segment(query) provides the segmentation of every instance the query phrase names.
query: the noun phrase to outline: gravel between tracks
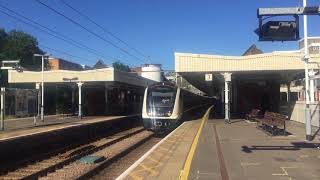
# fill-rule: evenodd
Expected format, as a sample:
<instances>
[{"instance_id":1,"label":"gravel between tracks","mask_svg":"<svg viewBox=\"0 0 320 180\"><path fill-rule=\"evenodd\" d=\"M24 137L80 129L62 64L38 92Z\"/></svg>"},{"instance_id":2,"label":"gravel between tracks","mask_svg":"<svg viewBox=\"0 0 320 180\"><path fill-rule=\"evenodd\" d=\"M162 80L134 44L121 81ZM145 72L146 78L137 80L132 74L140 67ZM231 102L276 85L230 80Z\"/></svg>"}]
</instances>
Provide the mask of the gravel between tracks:
<instances>
[{"instance_id":1,"label":"gravel between tracks","mask_svg":"<svg viewBox=\"0 0 320 180\"><path fill-rule=\"evenodd\" d=\"M142 128L141 127L137 127L116 134L109 137L103 138L94 142L67 151L58 155L36 162L30 164L24 167L22 167L14 171L12 171L4 175L0 176L0 179L21 179L35 174L36 173L37 173L40 174L32 177L34 179L40 175L44 175L47 173L47 169L51 168L52 169L48 171L51 172L61 168L66 164L70 163L76 160L80 157L82 157L81 153L82 154L91 154L94 149L97 148L105 148L110 146L114 143L116 143L118 139L123 139L127 135L133 133L140 132L139 135L141 132ZM63 161L68 161L68 163L61 163L61 162L65 162ZM60 162L61 166L57 166ZM43 173L39 173L40 171L45 172ZM69 160L72 159L73 157L73 160Z\"/></svg>"},{"instance_id":2,"label":"gravel between tracks","mask_svg":"<svg viewBox=\"0 0 320 180\"><path fill-rule=\"evenodd\" d=\"M76 179L82 177L83 174L87 173L106 162L109 159L113 158L122 152L146 139L151 137L154 133L147 131L143 131L130 137L120 141L97 152L90 155L101 156L102 156L106 158L106 160L98 163L92 164L85 164L78 161L72 163L66 166L59 170L49 174L45 177L40 178L41 180L58 179Z\"/></svg>"},{"instance_id":3,"label":"gravel between tracks","mask_svg":"<svg viewBox=\"0 0 320 180\"><path fill-rule=\"evenodd\" d=\"M97 180L112 180L118 177L123 172L127 169L143 155L162 139L163 138L157 138L153 137L140 146L133 150L125 156L119 159L93 177L90 179Z\"/></svg>"}]
</instances>

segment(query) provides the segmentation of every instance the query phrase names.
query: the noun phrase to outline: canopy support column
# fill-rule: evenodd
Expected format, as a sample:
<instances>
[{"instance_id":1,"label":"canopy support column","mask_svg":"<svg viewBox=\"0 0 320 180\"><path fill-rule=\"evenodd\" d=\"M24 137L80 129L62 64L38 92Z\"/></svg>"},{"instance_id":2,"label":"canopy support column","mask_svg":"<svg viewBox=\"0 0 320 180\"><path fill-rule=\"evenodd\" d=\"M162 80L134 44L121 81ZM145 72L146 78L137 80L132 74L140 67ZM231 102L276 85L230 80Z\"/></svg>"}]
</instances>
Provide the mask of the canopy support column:
<instances>
[{"instance_id":1,"label":"canopy support column","mask_svg":"<svg viewBox=\"0 0 320 180\"><path fill-rule=\"evenodd\" d=\"M230 123L230 100L229 102L230 98L229 95L230 89L231 77L231 73L223 73L224 79L224 91L225 107L225 121L228 123Z\"/></svg>"},{"instance_id":2,"label":"canopy support column","mask_svg":"<svg viewBox=\"0 0 320 180\"><path fill-rule=\"evenodd\" d=\"M78 92L79 96L78 94L79 98L78 111L78 115L81 119L82 117L82 87L83 83L82 82L78 82L80 83L77 83L78 87Z\"/></svg>"},{"instance_id":3,"label":"canopy support column","mask_svg":"<svg viewBox=\"0 0 320 180\"><path fill-rule=\"evenodd\" d=\"M310 101L312 104L315 100L315 81L314 79L310 79ZM309 76L313 76L315 75L315 71L311 70L309 72Z\"/></svg>"}]
</instances>

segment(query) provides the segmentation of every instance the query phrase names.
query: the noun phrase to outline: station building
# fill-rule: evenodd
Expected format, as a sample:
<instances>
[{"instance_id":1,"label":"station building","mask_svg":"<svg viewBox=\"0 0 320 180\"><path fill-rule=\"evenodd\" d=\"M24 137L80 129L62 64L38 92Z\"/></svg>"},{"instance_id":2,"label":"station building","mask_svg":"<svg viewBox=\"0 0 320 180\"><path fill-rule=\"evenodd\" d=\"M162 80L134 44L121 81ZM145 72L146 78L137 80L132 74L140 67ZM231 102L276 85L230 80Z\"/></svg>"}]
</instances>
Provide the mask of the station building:
<instances>
[{"instance_id":1,"label":"station building","mask_svg":"<svg viewBox=\"0 0 320 180\"><path fill-rule=\"evenodd\" d=\"M44 71L43 75L44 85L44 108L45 114L57 114L74 112L81 108L84 115L124 115L133 114L141 112L142 102L145 87L156 82L133 73L120 71L110 67L107 68L86 70L79 71L73 70L54 70ZM41 89L42 75L42 71L25 71L19 72L15 70L8 70L8 82L11 87L26 87L32 89ZM41 102L41 97L39 97L38 102Z\"/></svg>"},{"instance_id":2,"label":"station building","mask_svg":"<svg viewBox=\"0 0 320 180\"><path fill-rule=\"evenodd\" d=\"M291 120L298 121L304 123L304 99L290 99L291 95L282 102L280 88L285 89L291 94L290 90L293 82L304 78L304 63L302 60L304 54L299 51L293 51L291 52L276 52L260 54L250 53L243 56L228 56L201 54L185 53L175 53L175 71L181 76L192 84L197 88L211 96L217 97L220 103L215 105L215 110L216 114L228 118L243 118L250 110L255 108L264 111L280 112L288 115ZM316 74L319 68L320 62L320 54L311 54L308 66L310 75ZM319 126L319 112L318 101L315 101L315 96L311 96L312 125ZM310 94L316 94L315 80L310 80ZM205 76L210 76L209 80Z\"/></svg>"},{"instance_id":3,"label":"station building","mask_svg":"<svg viewBox=\"0 0 320 180\"><path fill-rule=\"evenodd\" d=\"M98 60L96 64L92 67L82 65L63 59L49 56L48 59L48 66L43 73L43 79L41 71L30 71L25 69L21 71L13 70L8 70L8 77L7 81L12 95L17 94L14 89L21 90L21 89L30 90L36 89L41 90L41 82L44 81L44 110L45 114L65 114L76 113L81 107L83 115L126 115L140 113L142 109L142 102L145 88L149 85L164 79L160 64L146 64L141 67L132 69L128 72L118 70L105 64L102 60ZM35 99L33 98L24 97L28 95L20 95L19 98L10 96L10 100L5 102L14 102L10 104L6 104L6 107L11 107L6 112L12 112L12 115L23 114L29 115L27 112L29 108L18 108L18 106L25 107L33 103L27 99ZM39 105L41 101L41 93L39 92L37 101Z\"/></svg>"},{"instance_id":4,"label":"station building","mask_svg":"<svg viewBox=\"0 0 320 180\"><path fill-rule=\"evenodd\" d=\"M80 71L84 69L80 64L65 60L60 58L50 57L49 56L48 61L50 68L50 70L71 70Z\"/></svg>"}]
</instances>

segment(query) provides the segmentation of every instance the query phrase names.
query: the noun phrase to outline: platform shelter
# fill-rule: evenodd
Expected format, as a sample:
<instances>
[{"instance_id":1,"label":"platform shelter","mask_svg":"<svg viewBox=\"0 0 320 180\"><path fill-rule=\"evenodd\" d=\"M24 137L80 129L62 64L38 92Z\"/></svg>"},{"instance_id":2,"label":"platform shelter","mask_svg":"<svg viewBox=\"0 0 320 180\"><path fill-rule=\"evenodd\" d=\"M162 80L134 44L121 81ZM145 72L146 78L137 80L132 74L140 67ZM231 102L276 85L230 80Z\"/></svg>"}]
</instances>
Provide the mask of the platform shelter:
<instances>
[{"instance_id":1,"label":"platform shelter","mask_svg":"<svg viewBox=\"0 0 320 180\"><path fill-rule=\"evenodd\" d=\"M221 103L216 105L216 111L227 119L234 116L243 117L249 111L255 107L264 111L269 111L280 112L280 84L286 84L289 91L291 82L297 79L303 79L305 73L304 69L303 54L295 52L273 52L271 53L242 56L228 56L201 54L183 53L175 53L175 71L197 88L206 93L217 97ZM292 120L304 122L304 102L295 102L291 107L289 102L286 112ZM313 75L318 72L320 63L320 54L312 54L308 64L309 74ZM311 98L312 106L311 104L312 111L318 113L313 113L313 125L319 126L319 109L313 95ZM314 80L311 80L310 85L311 87L310 94L315 94Z\"/></svg>"},{"instance_id":2,"label":"platform shelter","mask_svg":"<svg viewBox=\"0 0 320 180\"><path fill-rule=\"evenodd\" d=\"M78 100L78 107L75 108L82 110L84 114L91 115L107 115L105 114L119 115L130 114L141 111L141 105L145 87L155 82L133 73L120 71L110 67L108 68L79 71L65 70L58 70L44 71L43 76L45 95L44 94L45 108L44 106L46 114L54 114L57 112L47 112L50 111L46 107L55 103L60 102L71 104L70 107L74 107L73 104ZM41 89L42 75L42 71L23 71L19 72L14 70L8 70L8 83L12 86L26 85L30 88L36 88ZM64 89L68 89L67 99L55 99L57 94L66 92L60 92Z\"/></svg>"}]
</instances>

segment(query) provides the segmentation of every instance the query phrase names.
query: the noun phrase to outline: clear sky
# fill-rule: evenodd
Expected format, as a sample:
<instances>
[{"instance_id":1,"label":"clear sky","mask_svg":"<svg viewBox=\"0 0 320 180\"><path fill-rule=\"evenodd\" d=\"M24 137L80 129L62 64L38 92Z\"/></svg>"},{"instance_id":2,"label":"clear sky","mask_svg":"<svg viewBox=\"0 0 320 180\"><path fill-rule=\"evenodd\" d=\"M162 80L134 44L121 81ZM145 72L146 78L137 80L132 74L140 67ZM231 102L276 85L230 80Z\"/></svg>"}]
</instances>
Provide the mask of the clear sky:
<instances>
[{"instance_id":1,"label":"clear sky","mask_svg":"<svg viewBox=\"0 0 320 180\"><path fill-rule=\"evenodd\" d=\"M258 20L256 16L256 10L260 7L279 7L302 6L302 0L177 0L80 0L64 0L68 3L126 42L151 58L150 62L163 64L163 68L169 70L174 69L174 52L183 52L228 55L241 55L250 45L255 44L265 52L277 50L293 50L298 48L298 42L258 42L258 38L254 32L258 25ZM47 46L79 57L71 57L65 54L42 48L53 55L84 64L93 65L98 59L102 59L108 64L118 59L125 63L136 66L149 62L131 57L82 29L33 0L0 0L0 4L5 6L45 26L77 41L97 51L103 55L95 55L50 36L27 25L17 21L5 15L0 12L0 26L6 30L17 29L30 33L37 38L41 46ZM113 42L136 56L140 56L133 50L128 48L85 19L81 17L58 0L41 0L47 4L80 23L100 36ZM320 17L310 17L309 22L309 36L320 36ZM308 0L308 5L320 5L319 0Z\"/></svg>"}]
</instances>

